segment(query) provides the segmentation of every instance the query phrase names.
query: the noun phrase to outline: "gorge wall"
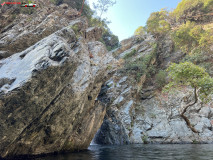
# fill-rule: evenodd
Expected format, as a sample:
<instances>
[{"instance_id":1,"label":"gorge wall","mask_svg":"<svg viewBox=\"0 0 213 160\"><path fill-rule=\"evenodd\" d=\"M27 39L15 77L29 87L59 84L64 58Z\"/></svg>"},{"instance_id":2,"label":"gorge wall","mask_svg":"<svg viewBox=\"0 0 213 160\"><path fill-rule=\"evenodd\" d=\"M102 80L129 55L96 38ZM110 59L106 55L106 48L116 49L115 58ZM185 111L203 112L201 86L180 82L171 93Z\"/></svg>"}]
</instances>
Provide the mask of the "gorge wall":
<instances>
[{"instance_id":1,"label":"gorge wall","mask_svg":"<svg viewBox=\"0 0 213 160\"><path fill-rule=\"evenodd\" d=\"M88 28L87 19L83 17L75 18L71 17L77 12L64 3L60 6L53 8L52 12L45 8L41 9L35 19L27 20L24 15L20 15L21 18L13 23L10 27L7 26L1 30L0 43L1 52L0 69L0 157L11 157L19 155L33 155L67 151L82 150L88 147L95 134L102 123L106 110L106 106L96 100L102 85L109 77L112 71L106 67L110 65L114 69L116 60L108 53L105 47L101 42L95 41L101 37L101 30L97 27ZM8 15L9 10L3 14Z\"/></svg>"},{"instance_id":2,"label":"gorge wall","mask_svg":"<svg viewBox=\"0 0 213 160\"><path fill-rule=\"evenodd\" d=\"M195 133L189 129L186 123L180 116L183 106L194 100L191 88L184 87L171 93L163 93L159 84L164 82L157 80L156 72L166 69L171 62L179 63L187 55L175 48L169 35L159 39L149 34L141 36L134 36L121 42L120 47L108 53L107 49L99 40L102 34L101 27L89 27L87 18L80 16L78 11L65 4L58 6L52 4L47 0L38 2L39 7L30 14L24 14L15 7L0 8L0 115L0 157L6 158L21 155L34 155L58 152L80 150L87 149L92 140L98 144L158 143L213 143L213 100L206 104L199 102L186 111L186 115L199 133ZM16 12L20 15L15 17ZM212 65L209 71L213 70ZM209 62L213 58L211 55Z\"/></svg>"},{"instance_id":3,"label":"gorge wall","mask_svg":"<svg viewBox=\"0 0 213 160\"><path fill-rule=\"evenodd\" d=\"M115 74L105 83L99 96L99 100L107 104L107 110L104 122L95 137L93 142L100 144L118 144L141 143L213 143L212 133L213 135L213 104L211 100L208 104L198 103L188 109L186 115L194 127L199 133L195 133L189 128L184 120L180 115L183 110L185 105L193 101L194 101L193 90L186 87L174 91L170 93L162 93L162 90L158 86L159 81L157 81L156 75L153 76L145 72L138 76L136 75L140 72L138 60L141 62L148 57L151 56L148 69L144 64L142 67L146 67L148 71L151 65L156 70L167 68L170 63L173 62L177 63L181 61L185 55L181 51L175 50L170 37L168 36L158 41L150 35L139 37L135 36L121 42L121 47L111 53L118 59L126 59L121 68L117 70ZM158 42L157 49L152 46ZM154 51L157 55L152 57Z\"/></svg>"}]
</instances>

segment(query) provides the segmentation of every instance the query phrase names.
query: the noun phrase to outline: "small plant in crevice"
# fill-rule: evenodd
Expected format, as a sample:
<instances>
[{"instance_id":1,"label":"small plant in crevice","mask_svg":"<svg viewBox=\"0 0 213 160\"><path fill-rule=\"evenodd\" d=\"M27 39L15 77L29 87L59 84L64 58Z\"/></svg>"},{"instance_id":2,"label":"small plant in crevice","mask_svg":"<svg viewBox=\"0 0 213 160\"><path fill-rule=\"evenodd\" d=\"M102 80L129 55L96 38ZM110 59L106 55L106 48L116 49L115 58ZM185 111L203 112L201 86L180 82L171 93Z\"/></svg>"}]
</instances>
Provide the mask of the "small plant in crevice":
<instances>
[{"instance_id":1,"label":"small plant in crevice","mask_svg":"<svg viewBox=\"0 0 213 160\"><path fill-rule=\"evenodd\" d=\"M192 144L199 144L200 142L195 139L192 141Z\"/></svg>"},{"instance_id":2,"label":"small plant in crevice","mask_svg":"<svg viewBox=\"0 0 213 160\"><path fill-rule=\"evenodd\" d=\"M150 143L148 141L148 136L147 135L143 135L141 138L143 143L146 144Z\"/></svg>"},{"instance_id":3,"label":"small plant in crevice","mask_svg":"<svg viewBox=\"0 0 213 160\"><path fill-rule=\"evenodd\" d=\"M78 33L79 29L78 25L71 25L70 27L75 33L76 35Z\"/></svg>"},{"instance_id":4,"label":"small plant in crevice","mask_svg":"<svg viewBox=\"0 0 213 160\"><path fill-rule=\"evenodd\" d=\"M142 57L138 58L133 61L132 62L131 58L126 58L124 66L126 71L132 75L135 75L135 79L139 82L141 78L141 76L146 75L149 79L152 75L156 74L156 65L154 65L155 61L156 61L157 53L158 53L157 50L158 45L157 43L154 43L150 44L152 47L152 52ZM132 56L128 56L126 57L131 57ZM132 54L133 53L129 54L132 55Z\"/></svg>"},{"instance_id":5,"label":"small plant in crevice","mask_svg":"<svg viewBox=\"0 0 213 160\"><path fill-rule=\"evenodd\" d=\"M112 65L107 65L107 70L111 70L112 69Z\"/></svg>"},{"instance_id":6,"label":"small plant in crevice","mask_svg":"<svg viewBox=\"0 0 213 160\"><path fill-rule=\"evenodd\" d=\"M133 50L125 55L123 58L123 59L127 59L135 55L137 51L136 50L135 48L134 50Z\"/></svg>"},{"instance_id":7,"label":"small plant in crevice","mask_svg":"<svg viewBox=\"0 0 213 160\"><path fill-rule=\"evenodd\" d=\"M167 72L163 70L161 70L156 74L155 78L156 84L158 88L161 88L165 86L166 84L166 82Z\"/></svg>"},{"instance_id":8,"label":"small plant in crevice","mask_svg":"<svg viewBox=\"0 0 213 160\"><path fill-rule=\"evenodd\" d=\"M150 117L154 119L156 118L156 115L153 113L152 114L151 112Z\"/></svg>"}]
</instances>

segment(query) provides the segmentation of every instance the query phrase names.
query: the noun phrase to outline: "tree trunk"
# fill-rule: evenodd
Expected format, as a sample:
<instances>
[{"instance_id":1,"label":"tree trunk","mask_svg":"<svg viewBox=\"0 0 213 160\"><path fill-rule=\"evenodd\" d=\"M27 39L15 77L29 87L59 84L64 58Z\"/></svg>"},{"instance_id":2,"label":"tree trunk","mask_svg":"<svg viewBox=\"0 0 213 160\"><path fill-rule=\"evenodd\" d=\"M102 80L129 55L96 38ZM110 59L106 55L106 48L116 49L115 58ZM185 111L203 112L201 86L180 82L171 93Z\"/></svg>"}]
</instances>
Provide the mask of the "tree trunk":
<instances>
[{"instance_id":1,"label":"tree trunk","mask_svg":"<svg viewBox=\"0 0 213 160\"><path fill-rule=\"evenodd\" d=\"M185 106L183 112L182 111L181 116L185 121L188 127L195 133L199 133L191 124L188 118L184 115L189 107L192 106L198 102L198 96L197 89L195 86L194 91L195 101L194 102L189 104Z\"/></svg>"}]
</instances>

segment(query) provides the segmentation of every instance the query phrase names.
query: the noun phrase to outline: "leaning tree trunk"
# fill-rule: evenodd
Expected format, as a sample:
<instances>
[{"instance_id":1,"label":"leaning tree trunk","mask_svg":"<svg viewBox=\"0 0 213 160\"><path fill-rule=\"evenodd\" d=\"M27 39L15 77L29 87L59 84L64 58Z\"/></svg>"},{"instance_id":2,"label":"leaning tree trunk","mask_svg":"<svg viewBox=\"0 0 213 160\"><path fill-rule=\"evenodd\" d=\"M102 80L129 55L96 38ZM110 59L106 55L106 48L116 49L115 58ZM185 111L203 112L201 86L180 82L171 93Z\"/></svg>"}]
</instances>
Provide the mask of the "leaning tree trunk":
<instances>
[{"instance_id":1,"label":"leaning tree trunk","mask_svg":"<svg viewBox=\"0 0 213 160\"><path fill-rule=\"evenodd\" d=\"M194 91L195 101L194 102L189 104L185 106L183 112L182 110L181 116L185 121L188 127L195 133L199 133L191 124L188 118L184 115L189 107L192 106L198 102L198 96L197 89L195 86Z\"/></svg>"}]
</instances>

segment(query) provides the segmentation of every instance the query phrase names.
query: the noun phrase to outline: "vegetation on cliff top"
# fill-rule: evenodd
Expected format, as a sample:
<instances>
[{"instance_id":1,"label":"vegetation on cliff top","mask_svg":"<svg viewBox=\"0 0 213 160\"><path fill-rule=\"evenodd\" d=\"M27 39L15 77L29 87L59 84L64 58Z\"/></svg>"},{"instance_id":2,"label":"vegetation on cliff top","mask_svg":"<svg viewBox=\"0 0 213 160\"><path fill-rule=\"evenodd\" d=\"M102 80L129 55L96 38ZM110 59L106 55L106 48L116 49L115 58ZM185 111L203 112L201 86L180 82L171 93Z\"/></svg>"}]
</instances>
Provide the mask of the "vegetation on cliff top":
<instances>
[{"instance_id":1,"label":"vegetation on cliff top","mask_svg":"<svg viewBox=\"0 0 213 160\"><path fill-rule=\"evenodd\" d=\"M211 27L206 27L207 24L212 23L212 21L202 21L198 21L194 17L194 13L199 13L200 18L201 17L212 14L213 8L213 0L183 0L179 4L175 10L170 12L163 9L161 11L152 13L148 19L145 27L141 26L135 31L135 35L144 36L146 33L151 34L155 37L157 43L161 42L161 40L165 40L165 37L170 37L175 47L175 50L180 50L186 55L182 62L178 64L172 63L167 69L169 80L168 84L167 73L160 68L155 67L154 77L155 79L156 87L160 88L164 88L164 92L172 89L176 89L183 86L188 86L194 89L193 95L194 97L191 103L186 104L180 114L180 115L185 121L188 126L193 132L198 133L198 132L190 122L188 117L184 116L188 109L188 108L200 101L206 103L210 100L213 93L213 78L208 74L213 72L212 71L213 62L211 57L213 53L213 28L209 25ZM139 67L139 73L148 73L150 62L144 64L145 59L146 61L146 56L137 61L128 60L126 65L128 69ZM177 54L180 52L176 52Z\"/></svg>"},{"instance_id":2,"label":"vegetation on cliff top","mask_svg":"<svg viewBox=\"0 0 213 160\"><path fill-rule=\"evenodd\" d=\"M158 36L166 34L169 30L170 32L171 27L168 21L169 16L169 12L163 9L162 10L158 12L154 12L152 13L147 21L147 32L148 32L154 35Z\"/></svg>"},{"instance_id":3,"label":"vegetation on cliff top","mask_svg":"<svg viewBox=\"0 0 213 160\"><path fill-rule=\"evenodd\" d=\"M108 7L110 7L111 6L107 4L109 3L104 3L105 1L102 3L103 2L99 0L97 4L95 4L96 8L96 10L101 10L101 15L97 16L95 16L95 11L91 9L87 1L85 2L84 7L82 13L82 15L87 17L89 22L89 26L97 26L102 28L103 32L102 36L100 40L100 41L106 45L106 47L109 51L114 49L118 47L119 42L118 37L111 32L108 26L109 22L105 19L102 19L101 17L104 12L106 12ZM76 8L79 12L81 9L83 0L79 1L80 0L51 0L55 5L59 5L63 3L65 3L72 7L72 8ZM111 2L111 0L108 0L108 2ZM102 9L103 7L103 11Z\"/></svg>"},{"instance_id":4,"label":"vegetation on cliff top","mask_svg":"<svg viewBox=\"0 0 213 160\"><path fill-rule=\"evenodd\" d=\"M213 14L213 0L183 0L178 4L177 8L170 12L163 9L161 11L152 13L148 19L145 27L141 26L135 31L135 35L142 35L146 33L149 33L156 37L159 42L162 38L167 36L172 37L172 39L176 49L180 49L184 53L187 55L184 61L190 61L199 65L203 66L210 74L213 64L210 60L205 58L197 59L199 55L199 57L210 57L213 53L212 46L213 48L213 30L212 26L211 18L208 23L205 21L196 22L194 18L194 14L197 14L198 10L201 17Z\"/></svg>"},{"instance_id":5,"label":"vegetation on cliff top","mask_svg":"<svg viewBox=\"0 0 213 160\"><path fill-rule=\"evenodd\" d=\"M176 18L178 20L182 18L185 18L187 13L187 12L191 12L193 10L199 11L204 13L208 13L208 12L212 11L213 1L211 0L182 0L178 5L177 7L172 13Z\"/></svg>"}]
</instances>

